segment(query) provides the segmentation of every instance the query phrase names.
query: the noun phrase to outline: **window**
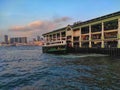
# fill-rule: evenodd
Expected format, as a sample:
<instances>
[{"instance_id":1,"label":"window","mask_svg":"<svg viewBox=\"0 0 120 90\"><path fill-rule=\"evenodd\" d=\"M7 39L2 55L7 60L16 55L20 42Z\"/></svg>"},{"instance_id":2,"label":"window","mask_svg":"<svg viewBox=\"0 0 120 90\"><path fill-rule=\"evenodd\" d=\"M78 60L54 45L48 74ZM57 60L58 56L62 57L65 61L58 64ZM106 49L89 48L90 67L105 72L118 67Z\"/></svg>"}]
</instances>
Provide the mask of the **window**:
<instances>
[{"instance_id":1,"label":"window","mask_svg":"<svg viewBox=\"0 0 120 90\"><path fill-rule=\"evenodd\" d=\"M89 40L89 35L83 35L81 36L82 40Z\"/></svg>"},{"instance_id":2,"label":"window","mask_svg":"<svg viewBox=\"0 0 120 90\"><path fill-rule=\"evenodd\" d=\"M111 30L119 28L118 27L118 19L114 19L116 20L112 20L110 21L104 22L104 30Z\"/></svg>"},{"instance_id":3,"label":"window","mask_svg":"<svg viewBox=\"0 0 120 90\"><path fill-rule=\"evenodd\" d=\"M81 34L84 34L89 33L89 26L85 27L82 27L81 30Z\"/></svg>"},{"instance_id":4,"label":"window","mask_svg":"<svg viewBox=\"0 0 120 90\"><path fill-rule=\"evenodd\" d=\"M79 41L79 37L73 37L74 42L75 41Z\"/></svg>"},{"instance_id":5,"label":"window","mask_svg":"<svg viewBox=\"0 0 120 90\"><path fill-rule=\"evenodd\" d=\"M67 31L70 31L72 29L68 28Z\"/></svg>"},{"instance_id":6,"label":"window","mask_svg":"<svg viewBox=\"0 0 120 90\"><path fill-rule=\"evenodd\" d=\"M66 32L63 32L61 33L63 38L64 37L66 36Z\"/></svg>"},{"instance_id":7,"label":"window","mask_svg":"<svg viewBox=\"0 0 120 90\"><path fill-rule=\"evenodd\" d=\"M93 40L97 39L101 39L101 34L96 34L91 36Z\"/></svg>"},{"instance_id":8,"label":"window","mask_svg":"<svg viewBox=\"0 0 120 90\"><path fill-rule=\"evenodd\" d=\"M92 25L91 28L91 32L100 32L102 29L102 24L100 23L98 24Z\"/></svg>"}]
</instances>

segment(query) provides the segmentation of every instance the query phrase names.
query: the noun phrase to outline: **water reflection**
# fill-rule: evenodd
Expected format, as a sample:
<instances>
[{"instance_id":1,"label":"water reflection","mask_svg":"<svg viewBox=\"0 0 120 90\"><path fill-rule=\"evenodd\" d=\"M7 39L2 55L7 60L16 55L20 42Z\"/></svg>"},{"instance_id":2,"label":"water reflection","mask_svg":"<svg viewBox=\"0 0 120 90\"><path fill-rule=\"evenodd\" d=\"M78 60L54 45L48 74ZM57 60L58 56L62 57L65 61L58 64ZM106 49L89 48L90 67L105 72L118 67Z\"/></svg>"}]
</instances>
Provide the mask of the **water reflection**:
<instances>
[{"instance_id":1,"label":"water reflection","mask_svg":"<svg viewBox=\"0 0 120 90\"><path fill-rule=\"evenodd\" d=\"M75 55L73 54L63 55L43 54L40 47L26 47L28 48L23 47L19 47L15 48L15 47L10 48L11 47L7 48L2 49L1 48L2 52L0 52L0 89L3 90L30 90L80 90L119 90L120 88L120 59L116 57L110 57L102 55L90 54L92 55L85 55L79 54Z\"/></svg>"}]
</instances>

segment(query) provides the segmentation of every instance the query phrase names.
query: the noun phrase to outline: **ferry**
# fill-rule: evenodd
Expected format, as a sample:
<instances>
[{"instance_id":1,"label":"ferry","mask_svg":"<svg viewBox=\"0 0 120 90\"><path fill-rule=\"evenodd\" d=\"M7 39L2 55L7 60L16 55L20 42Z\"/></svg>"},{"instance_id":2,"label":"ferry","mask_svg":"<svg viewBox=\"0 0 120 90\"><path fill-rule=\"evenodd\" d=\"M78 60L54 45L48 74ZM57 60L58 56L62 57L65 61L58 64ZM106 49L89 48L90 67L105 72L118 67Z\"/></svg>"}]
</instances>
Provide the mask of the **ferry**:
<instances>
[{"instance_id":1,"label":"ferry","mask_svg":"<svg viewBox=\"0 0 120 90\"><path fill-rule=\"evenodd\" d=\"M58 52L62 53L65 52L69 53L70 52L75 53L73 52L84 53L98 53L103 54L116 55L120 56L120 11L113 13L99 17L89 20L81 22L76 22L72 24L74 25L68 25L65 27L43 34L43 36L45 40L45 44L43 47L43 52L46 53L54 53Z\"/></svg>"},{"instance_id":2,"label":"ferry","mask_svg":"<svg viewBox=\"0 0 120 90\"><path fill-rule=\"evenodd\" d=\"M60 29L56 30L55 30L51 32L44 34L43 35L45 39L45 42L42 48L44 53L67 53L67 46L66 37L66 33L65 28L67 27L63 28ZM48 36L50 37L47 36L46 38L46 34L50 35ZM57 34L54 34L55 33Z\"/></svg>"},{"instance_id":3,"label":"ferry","mask_svg":"<svg viewBox=\"0 0 120 90\"><path fill-rule=\"evenodd\" d=\"M43 46L43 52L48 53L66 53L67 49L66 41L64 40L60 40L62 41L56 41L44 43L46 44Z\"/></svg>"}]
</instances>

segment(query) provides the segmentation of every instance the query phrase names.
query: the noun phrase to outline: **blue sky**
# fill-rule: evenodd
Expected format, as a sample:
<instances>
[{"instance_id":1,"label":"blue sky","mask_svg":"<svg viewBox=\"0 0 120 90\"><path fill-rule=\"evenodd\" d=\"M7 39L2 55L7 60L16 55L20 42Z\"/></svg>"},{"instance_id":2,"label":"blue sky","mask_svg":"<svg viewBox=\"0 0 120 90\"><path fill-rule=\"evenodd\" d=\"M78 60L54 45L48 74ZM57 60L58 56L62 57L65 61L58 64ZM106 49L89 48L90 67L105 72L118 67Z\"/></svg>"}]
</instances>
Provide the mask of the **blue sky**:
<instances>
[{"instance_id":1,"label":"blue sky","mask_svg":"<svg viewBox=\"0 0 120 90\"><path fill-rule=\"evenodd\" d=\"M11 33L9 34L15 36L18 36L16 35L23 36L28 34L25 34L29 32L29 38L30 36L34 36L36 35L35 32L41 34L45 32L50 31L49 28L45 28L45 27L49 27L46 25L49 25L50 29L53 30L58 27L59 28L64 26L70 23L71 24L76 21L83 21L101 16L118 11L120 11L120 0L0 0L0 37L1 37L5 34ZM59 20L59 22L54 22L57 20ZM44 23L44 28L40 29L42 28ZM32 25L32 30L31 27L31 23ZM49 24L53 23L52 24L52 25ZM35 28L35 29L33 28L34 26ZM35 25L37 24L38 26ZM26 29L28 30L25 30Z\"/></svg>"}]
</instances>

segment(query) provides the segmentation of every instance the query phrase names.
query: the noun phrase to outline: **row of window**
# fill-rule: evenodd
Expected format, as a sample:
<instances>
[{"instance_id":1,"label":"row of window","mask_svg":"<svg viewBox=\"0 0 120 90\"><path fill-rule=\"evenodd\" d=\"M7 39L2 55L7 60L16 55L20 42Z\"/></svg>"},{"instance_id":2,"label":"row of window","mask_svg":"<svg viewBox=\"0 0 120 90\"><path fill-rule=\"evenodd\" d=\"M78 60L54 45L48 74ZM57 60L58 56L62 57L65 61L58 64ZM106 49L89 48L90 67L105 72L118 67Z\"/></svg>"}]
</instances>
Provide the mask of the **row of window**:
<instances>
[{"instance_id":1,"label":"row of window","mask_svg":"<svg viewBox=\"0 0 120 90\"><path fill-rule=\"evenodd\" d=\"M107 41L109 42L105 42L104 45L105 48L117 47L118 42L116 41ZM95 43L97 42L91 42L91 46L94 48L100 48L102 43L100 42ZM82 42L82 47L87 48L89 48L89 42L84 42L83 44Z\"/></svg>"},{"instance_id":2,"label":"row of window","mask_svg":"<svg viewBox=\"0 0 120 90\"><path fill-rule=\"evenodd\" d=\"M52 38L60 37L60 33L56 33L58 34L48 35L45 37L49 38L47 37L51 38L54 37ZM61 32L61 36L64 37L66 36L66 32Z\"/></svg>"},{"instance_id":3,"label":"row of window","mask_svg":"<svg viewBox=\"0 0 120 90\"><path fill-rule=\"evenodd\" d=\"M119 28L118 27L118 19L116 19L114 20L108 21L103 23L104 25L104 30L106 31L107 30L111 30ZM102 23L97 23L99 24L91 25L91 32L100 32L102 29ZM89 33L89 26L85 26L87 27L82 27L81 29L81 33L84 34Z\"/></svg>"},{"instance_id":4,"label":"row of window","mask_svg":"<svg viewBox=\"0 0 120 90\"><path fill-rule=\"evenodd\" d=\"M105 39L113 38L117 38L117 32L113 32L111 33L105 33L104 36ZM101 34L94 34L92 35L91 36L92 41L93 40L97 39L101 39ZM82 35L81 39L82 37L82 40L89 40L89 35ZM63 40L67 39L68 40L73 38L71 36L67 36L67 38L63 37L61 39ZM74 42L75 41L78 41L79 40L79 36L77 37L73 37ZM56 38L50 38L46 40L50 40L51 42L51 40L55 41L56 39ZM57 39L57 40L61 40L60 39L60 37L57 37Z\"/></svg>"},{"instance_id":5,"label":"row of window","mask_svg":"<svg viewBox=\"0 0 120 90\"><path fill-rule=\"evenodd\" d=\"M106 32L106 30L111 30L118 29L118 19L114 19L116 20L107 21L103 23L103 27L104 26L103 28ZM97 23L99 24L91 25L91 32L100 32L102 29L102 23ZM89 33L90 29L89 31L89 26L85 26L87 27L82 27L81 30L81 34L85 34ZM50 37L52 37L52 35L55 39L56 36L59 37L60 35L60 33L57 33L57 35L56 34L50 35L49 36ZM65 37L66 36L66 32L61 32L62 37ZM74 31L78 30L80 29L76 29ZM48 34L47 36L48 38Z\"/></svg>"}]
</instances>

